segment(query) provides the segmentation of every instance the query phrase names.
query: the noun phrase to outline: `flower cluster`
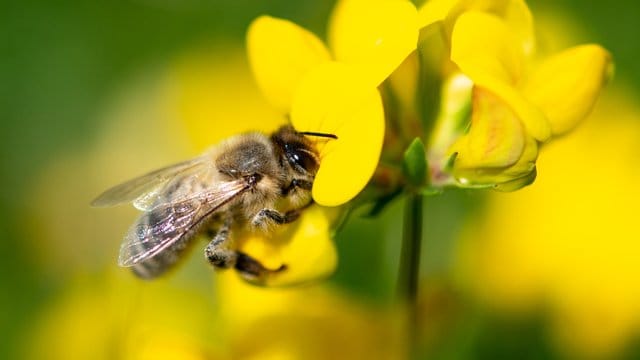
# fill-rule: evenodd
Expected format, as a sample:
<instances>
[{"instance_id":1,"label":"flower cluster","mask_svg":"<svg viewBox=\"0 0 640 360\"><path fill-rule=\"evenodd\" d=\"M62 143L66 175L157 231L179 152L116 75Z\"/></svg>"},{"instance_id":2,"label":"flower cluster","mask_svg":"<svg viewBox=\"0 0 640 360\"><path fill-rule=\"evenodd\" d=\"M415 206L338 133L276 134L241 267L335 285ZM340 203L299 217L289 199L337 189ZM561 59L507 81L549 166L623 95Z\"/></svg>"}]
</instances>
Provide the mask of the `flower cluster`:
<instances>
[{"instance_id":1,"label":"flower cluster","mask_svg":"<svg viewBox=\"0 0 640 360\"><path fill-rule=\"evenodd\" d=\"M378 86L415 50L418 37L418 17L416 8L409 1L379 1L349 0L337 3L329 25L329 47L309 31L289 21L268 16L260 16L250 25L247 36L247 47L250 64L258 85L273 108L289 118L293 126L299 131L336 134L336 140L314 139L321 162L313 184L312 193L314 202L320 205L333 207L345 204L361 192L376 170L385 134L385 112ZM336 268L337 258L331 238L337 213L329 208L314 206L304 212L300 220L271 234L250 233L239 240L239 249L262 262L265 266L276 268L285 262L287 271L271 274L260 282L267 285L283 285L303 282L328 275Z\"/></svg>"},{"instance_id":2,"label":"flower cluster","mask_svg":"<svg viewBox=\"0 0 640 360\"><path fill-rule=\"evenodd\" d=\"M624 165L636 158L637 142L620 140L626 132L638 131L637 112L628 102L603 102L592 122L563 146L545 150L545 144L572 131L588 116L613 69L610 53L596 44L578 45L551 55L537 49L532 15L523 0L429 0L417 8L408 0L338 0L329 22L327 41L287 20L262 15L249 26L247 37L248 65L244 55L228 49L217 63L200 53L182 59L156 93L143 88L118 110L100 145L92 151L58 161L42 175L32 199L35 228L31 255L41 258L48 275L91 274L65 284L62 297L51 303L33 325L34 335L21 342L31 357L82 358L93 356L133 358L325 358L338 357L407 358L416 339L426 342L428 331L443 337L431 306L446 305L445 314L454 302L435 291L435 302L424 301L424 311L411 312L410 305L392 313L356 302L334 284L274 290L254 286L288 286L326 277L336 269L338 259L333 237L354 208L373 216L397 196L406 196L408 207L392 220L404 215L403 255L407 239L421 241L422 198L453 188L486 188L511 192L534 182L538 167L564 176L540 178L534 189L487 202L483 225L463 232L461 277L455 279L481 299L498 305L543 304L559 315L555 330L563 341L583 352L597 351L605 357L640 326L636 296L638 271L632 249L638 245L628 228L636 212L626 210L640 201L626 192L640 177L635 168ZM154 153L158 164L169 158L177 159L234 134L249 131L271 132L288 121L300 132L335 134L337 139L311 138L320 156L320 166L312 188L313 201L294 222L260 231L233 228L231 246L271 269L287 269L244 281L231 271L215 275L215 301L199 275L208 264L197 261L183 273L143 286L121 272L101 272L116 267L98 262L120 234L112 220L99 222L83 203L98 188L136 170L142 161L131 154ZM594 185L582 181L581 169L593 162L602 163L607 177L598 185L616 191L591 193ZM410 282L420 280L418 261L400 270ZM386 222L383 216L373 230L344 232L370 240ZM412 319L425 320L423 333L405 325L405 309ZM80 187L61 187L89 174L101 174ZM575 207L587 195L602 211ZM448 321L456 321L469 313L453 310ZM600 279L599 295L593 298L593 278ZM603 324L593 314L605 314L614 321ZM504 213L521 214L506 225ZM361 281L361 268L356 267L355 282ZM550 155L538 164L541 149ZM425 255L411 247L415 259ZM625 118L624 124L604 120ZM611 237L616 246L600 241ZM129 219L130 214L122 213L119 220ZM89 331L77 333L78 324ZM177 129L187 131L182 139Z\"/></svg>"},{"instance_id":3,"label":"flower cluster","mask_svg":"<svg viewBox=\"0 0 640 360\"><path fill-rule=\"evenodd\" d=\"M338 2L329 24L329 49L313 34L289 21L266 16L256 19L249 28L247 41L249 59L258 84L271 103L282 112L289 115L293 125L298 130L335 134L338 139L334 141L322 141L317 144L321 159L321 164L314 182L312 193L315 202L321 205L332 206L342 205L358 194L365 186L375 171L382 147L385 125L383 104L377 88L402 62L416 47L418 36L417 11L409 1L381 1L347 0Z\"/></svg>"},{"instance_id":4,"label":"flower cluster","mask_svg":"<svg viewBox=\"0 0 640 360\"><path fill-rule=\"evenodd\" d=\"M360 192L374 173L382 144L385 120L409 121L389 113L399 109L386 102L382 104L377 88L388 78L395 80L407 65L398 68L416 48L419 33L430 33L435 29L444 36L443 71L431 75L444 79L442 98L451 100L453 104L442 103L437 129L441 129L425 136L433 140L427 150L434 170L423 183L438 186L453 184L463 187L494 187L501 190L514 190L532 182L536 174L536 161L540 146L552 138L567 133L588 115L611 72L611 58L607 51L597 45L580 45L546 58L536 56L533 19L523 0L498 1L442 0L427 1L418 11L407 1L373 1L343 0L338 3L329 24L329 49L313 34L288 21L265 16L256 19L249 29L248 46L250 61L259 85L275 107L290 115L293 125L300 130L335 133L340 140L319 143L322 162L313 190L314 201L322 205L334 206L343 204ZM412 86L425 70L425 63L411 63L414 69L409 78L391 87L399 94L404 87L413 90L413 100L425 102L429 94L419 93L430 86ZM417 53L428 53L435 47L432 41L421 41ZM461 116L459 112L446 110L452 107L471 109Z\"/></svg>"},{"instance_id":5,"label":"flower cluster","mask_svg":"<svg viewBox=\"0 0 640 360\"><path fill-rule=\"evenodd\" d=\"M369 184L370 191L364 202L380 203L388 200L389 194L398 194L404 191L434 193L448 187L490 187L504 191L516 190L533 182L536 176L536 161L541 146L553 138L567 133L588 115L611 72L611 58L607 51L597 45L581 45L548 57L536 56L533 19L523 0L432 0L417 9L407 0L342 0L337 3L328 26L328 46L312 33L289 21L268 16L260 16L249 27L247 41L249 60L258 85L273 107L288 117L297 130L336 134L337 140L315 140L322 161L311 191L314 201L321 206L340 206L348 203ZM403 163L398 171L382 171L378 164L380 158L392 163ZM325 216L323 229L328 241L334 218ZM375 190L380 183L387 188Z\"/></svg>"},{"instance_id":6,"label":"flower cluster","mask_svg":"<svg viewBox=\"0 0 640 360\"><path fill-rule=\"evenodd\" d=\"M429 1L421 10L422 25L443 27L450 50L450 59L456 67L451 76L466 76L471 110L467 119L442 118L442 122L471 121L465 133L436 134L448 138L450 147L440 153L454 157L449 160L434 159L441 164L445 164L458 185L465 187L492 186L499 190L515 190L534 181L536 174L536 161L540 146L553 138L567 133L589 114L603 86L611 74L611 57L605 49L593 44L577 46L548 57L536 57L532 16L523 0L504 1Z\"/></svg>"}]
</instances>

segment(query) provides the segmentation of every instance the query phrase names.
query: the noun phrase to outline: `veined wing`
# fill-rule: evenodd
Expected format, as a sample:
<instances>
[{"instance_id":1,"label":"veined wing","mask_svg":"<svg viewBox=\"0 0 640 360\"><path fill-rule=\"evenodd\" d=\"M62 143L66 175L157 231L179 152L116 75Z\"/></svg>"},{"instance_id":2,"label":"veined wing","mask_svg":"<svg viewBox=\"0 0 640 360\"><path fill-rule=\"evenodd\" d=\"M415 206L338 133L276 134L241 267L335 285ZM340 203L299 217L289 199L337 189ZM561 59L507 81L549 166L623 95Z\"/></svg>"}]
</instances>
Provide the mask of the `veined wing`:
<instances>
[{"instance_id":1,"label":"veined wing","mask_svg":"<svg viewBox=\"0 0 640 360\"><path fill-rule=\"evenodd\" d=\"M243 180L236 180L228 182L221 182L217 184L208 191L203 193L198 196L174 203L164 204L142 214L126 234L121 247L118 261L120 266L132 266L156 255L187 236L192 236L204 219L215 213L220 207L232 200L251 187Z\"/></svg>"},{"instance_id":2,"label":"veined wing","mask_svg":"<svg viewBox=\"0 0 640 360\"><path fill-rule=\"evenodd\" d=\"M147 203L160 194L164 186L170 181L178 176L201 171L209 165L204 157L198 157L198 158L171 165L151 172L118 185L107 190L92 201L90 205L98 207L111 206L140 199L142 203ZM136 206L142 210L146 208Z\"/></svg>"}]
</instances>

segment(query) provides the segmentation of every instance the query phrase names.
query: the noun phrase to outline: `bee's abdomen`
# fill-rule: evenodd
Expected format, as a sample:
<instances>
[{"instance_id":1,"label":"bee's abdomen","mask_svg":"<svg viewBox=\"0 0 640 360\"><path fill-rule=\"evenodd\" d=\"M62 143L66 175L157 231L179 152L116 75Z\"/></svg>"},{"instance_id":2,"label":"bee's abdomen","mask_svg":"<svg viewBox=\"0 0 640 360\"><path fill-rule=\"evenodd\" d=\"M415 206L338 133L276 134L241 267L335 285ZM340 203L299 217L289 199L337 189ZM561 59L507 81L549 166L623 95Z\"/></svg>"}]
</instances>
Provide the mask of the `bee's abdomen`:
<instances>
[{"instance_id":1,"label":"bee's abdomen","mask_svg":"<svg viewBox=\"0 0 640 360\"><path fill-rule=\"evenodd\" d=\"M144 279L153 279L163 274L174 266L181 258L183 253L187 248L190 242L189 239L184 239L179 242L171 246L162 252L153 257L140 262L132 266L131 268L135 275Z\"/></svg>"},{"instance_id":2,"label":"bee's abdomen","mask_svg":"<svg viewBox=\"0 0 640 360\"><path fill-rule=\"evenodd\" d=\"M157 255L152 258L143 261L132 266L132 270L136 276L145 279L152 279L161 275L171 268L179 259L176 252L172 249L167 249L166 251Z\"/></svg>"},{"instance_id":3,"label":"bee's abdomen","mask_svg":"<svg viewBox=\"0 0 640 360\"><path fill-rule=\"evenodd\" d=\"M192 229L181 236L179 240L154 256L139 262L135 264L131 267L133 272L139 277L145 279L153 279L163 274L170 269L183 257L183 253L187 250L197 229ZM157 241L139 241L135 243L136 248L135 253L144 253L157 244ZM148 224L156 224L157 220L153 218L153 213L146 213L138 222L138 227L145 228L149 226ZM142 233L138 236L144 236Z\"/></svg>"}]
</instances>

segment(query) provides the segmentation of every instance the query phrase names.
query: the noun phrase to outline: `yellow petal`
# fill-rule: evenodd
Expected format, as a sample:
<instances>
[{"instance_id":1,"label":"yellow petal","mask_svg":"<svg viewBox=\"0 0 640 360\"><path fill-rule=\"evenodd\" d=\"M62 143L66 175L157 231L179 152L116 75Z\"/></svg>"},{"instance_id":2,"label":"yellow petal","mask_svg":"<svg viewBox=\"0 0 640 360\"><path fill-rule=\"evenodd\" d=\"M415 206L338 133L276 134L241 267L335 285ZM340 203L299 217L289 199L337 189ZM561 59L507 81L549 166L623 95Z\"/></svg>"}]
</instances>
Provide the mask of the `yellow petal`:
<instances>
[{"instance_id":1,"label":"yellow petal","mask_svg":"<svg viewBox=\"0 0 640 360\"><path fill-rule=\"evenodd\" d=\"M505 191L513 190L531 183L535 177L535 162L538 152L538 145L536 140L525 132L524 128L513 110L499 98L485 90L476 88L474 92L472 122L469 133L463 137L453 146L452 152L458 152L453 169L453 175L463 186L481 186L503 184L499 189Z\"/></svg>"},{"instance_id":2,"label":"yellow petal","mask_svg":"<svg viewBox=\"0 0 640 360\"><path fill-rule=\"evenodd\" d=\"M357 66L365 72L373 85L377 86L389 76L416 47L418 38L418 32L417 12L413 4L405 0L341 0L336 6L329 25L329 41L336 60Z\"/></svg>"},{"instance_id":3,"label":"yellow petal","mask_svg":"<svg viewBox=\"0 0 640 360\"><path fill-rule=\"evenodd\" d=\"M443 29L447 39L450 39L453 28L460 15L470 11L477 11L492 14L498 17L505 22L517 40L517 45L527 56L533 52L535 41L533 22L531 13L524 0L429 0L418 9L419 27L422 28L441 21L443 22Z\"/></svg>"},{"instance_id":4,"label":"yellow petal","mask_svg":"<svg viewBox=\"0 0 640 360\"><path fill-rule=\"evenodd\" d=\"M261 16L252 22L247 32L247 48L250 64L258 84L269 101L280 110L286 114L290 110L292 95L300 80L308 70L320 63L330 61L330 55L322 42L312 33L289 21L266 16Z\"/></svg>"},{"instance_id":5,"label":"yellow petal","mask_svg":"<svg viewBox=\"0 0 640 360\"><path fill-rule=\"evenodd\" d=\"M536 165L535 165L538 154L539 147L537 141L530 136L525 136L525 142L523 151L520 157L516 163L506 168L465 168L456 169L454 166L454 175L463 186L482 186L493 185L494 189L502 191L512 191L527 185L531 183L535 178Z\"/></svg>"},{"instance_id":6,"label":"yellow petal","mask_svg":"<svg viewBox=\"0 0 640 360\"><path fill-rule=\"evenodd\" d=\"M537 176L537 172L535 166L530 173L524 176L513 180L501 183L497 183L492 189L503 192L512 192L520 189L533 183Z\"/></svg>"},{"instance_id":7,"label":"yellow petal","mask_svg":"<svg viewBox=\"0 0 640 360\"><path fill-rule=\"evenodd\" d=\"M455 169L461 169L504 168L515 164L519 159L523 151L525 142L524 129L516 114L497 97L486 90L475 88L473 96L473 102L471 126L469 133L462 138L458 144L454 146L454 151L458 153L455 163Z\"/></svg>"},{"instance_id":8,"label":"yellow petal","mask_svg":"<svg viewBox=\"0 0 640 360\"><path fill-rule=\"evenodd\" d=\"M445 30L447 34L451 34L451 30L460 15L470 11L478 11L494 15L502 20L508 28L516 41L516 47L525 54L532 54L534 47L534 32L532 16L529 9L523 0L458 0L455 5L451 8L445 20Z\"/></svg>"},{"instance_id":9,"label":"yellow petal","mask_svg":"<svg viewBox=\"0 0 640 360\"><path fill-rule=\"evenodd\" d=\"M398 103L397 105L400 111L413 111L415 107L419 86L420 70L420 59L417 52L412 52L390 76L387 83L394 98Z\"/></svg>"},{"instance_id":10,"label":"yellow petal","mask_svg":"<svg viewBox=\"0 0 640 360\"><path fill-rule=\"evenodd\" d=\"M459 17L452 33L451 58L459 67L477 86L486 88L505 101L515 112L525 126L529 134L540 141L545 141L550 137L551 133L550 125L541 110L529 102L514 88L521 78L524 68L523 53L516 40L503 21L496 16L480 12L467 12Z\"/></svg>"},{"instance_id":11,"label":"yellow petal","mask_svg":"<svg viewBox=\"0 0 640 360\"><path fill-rule=\"evenodd\" d=\"M451 59L469 76L473 79L475 74L480 73L488 77L510 84L517 84L523 72L524 62L523 54L517 45L517 41L511 31L501 19L487 13L471 11L460 16L453 30L452 39Z\"/></svg>"},{"instance_id":12,"label":"yellow petal","mask_svg":"<svg viewBox=\"0 0 640 360\"><path fill-rule=\"evenodd\" d=\"M518 161L513 165L501 171L501 177L496 177L496 183L502 183L529 176L535 169L535 165L538 155L539 149L538 142L530 136L525 136L525 142L524 149Z\"/></svg>"},{"instance_id":13,"label":"yellow petal","mask_svg":"<svg viewBox=\"0 0 640 360\"><path fill-rule=\"evenodd\" d=\"M267 268L277 269L283 264L287 266L286 270L272 274L266 278L262 284L269 286L280 286L304 283L326 277L334 271L337 265L337 253L333 242L330 236L330 226L334 210L314 206L305 210L299 219L271 237L259 234L253 234L241 240L239 249L258 260Z\"/></svg>"},{"instance_id":14,"label":"yellow petal","mask_svg":"<svg viewBox=\"0 0 640 360\"><path fill-rule=\"evenodd\" d=\"M518 45L526 55L532 54L535 47L535 34L532 14L524 0L509 0L503 1L490 0L486 2L493 3L487 8L502 18L507 24L518 40Z\"/></svg>"},{"instance_id":15,"label":"yellow petal","mask_svg":"<svg viewBox=\"0 0 640 360\"><path fill-rule=\"evenodd\" d=\"M611 73L611 56L606 50L597 45L584 45L568 49L548 59L537 68L523 86L523 91L529 100L541 108L549 120L553 134L557 135L565 133L572 129L589 114L595 103L601 90Z\"/></svg>"},{"instance_id":16,"label":"yellow petal","mask_svg":"<svg viewBox=\"0 0 640 360\"><path fill-rule=\"evenodd\" d=\"M299 131L312 131L335 134L338 140L316 139L322 162L313 184L312 194L315 201L321 205L330 206L341 205L356 196L365 186L373 174L378 163L384 135L384 113L381 98L377 90L357 68L336 62L324 64L313 70L303 80L294 98L291 116L292 125Z\"/></svg>"},{"instance_id":17,"label":"yellow petal","mask_svg":"<svg viewBox=\"0 0 640 360\"><path fill-rule=\"evenodd\" d=\"M423 4L418 10L418 15L419 27L422 28L443 20L446 18L453 6L460 2L460 0L430 0Z\"/></svg>"}]
</instances>

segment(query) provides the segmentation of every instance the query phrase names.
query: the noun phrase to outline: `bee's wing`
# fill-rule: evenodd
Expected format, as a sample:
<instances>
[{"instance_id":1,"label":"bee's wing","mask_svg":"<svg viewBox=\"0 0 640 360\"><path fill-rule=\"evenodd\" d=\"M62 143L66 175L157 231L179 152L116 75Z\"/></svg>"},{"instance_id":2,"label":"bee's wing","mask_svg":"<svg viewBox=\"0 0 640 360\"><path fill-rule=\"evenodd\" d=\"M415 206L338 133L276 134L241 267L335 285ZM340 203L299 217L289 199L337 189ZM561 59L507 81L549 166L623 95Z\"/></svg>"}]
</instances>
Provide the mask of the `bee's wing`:
<instances>
[{"instance_id":1,"label":"bee's wing","mask_svg":"<svg viewBox=\"0 0 640 360\"><path fill-rule=\"evenodd\" d=\"M121 247L118 261L120 266L132 266L156 255L177 242L190 232L195 231L202 221L225 204L248 189L250 188L243 179L229 182L220 182L208 190L191 198L185 199L174 203L164 204L142 214L126 234Z\"/></svg>"},{"instance_id":2,"label":"bee's wing","mask_svg":"<svg viewBox=\"0 0 640 360\"><path fill-rule=\"evenodd\" d=\"M107 190L92 201L90 205L98 207L111 206L127 202L131 202L135 200L140 202L140 207L136 203L136 207L142 210L147 210L144 204L150 203L153 198L157 197L166 183L178 176L187 173L198 172L207 167L207 161L202 157L175 164L156 170L118 185Z\"/></svg>"}]
</instances>

